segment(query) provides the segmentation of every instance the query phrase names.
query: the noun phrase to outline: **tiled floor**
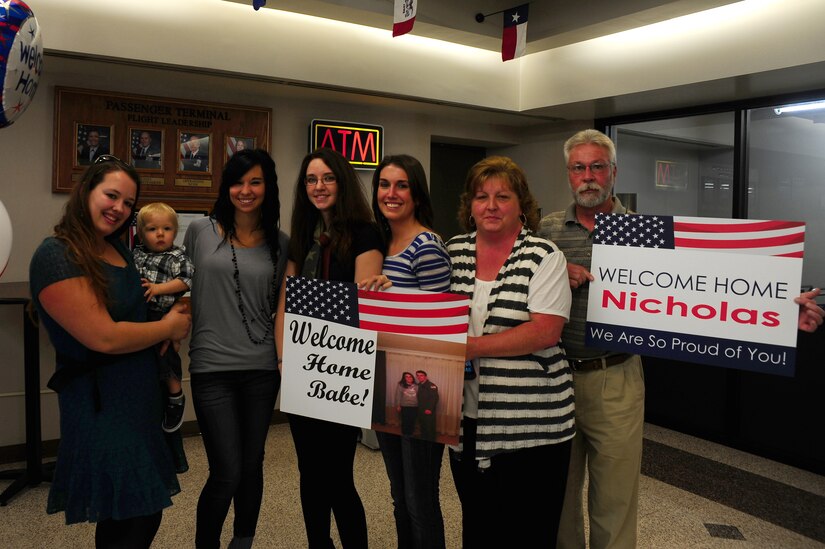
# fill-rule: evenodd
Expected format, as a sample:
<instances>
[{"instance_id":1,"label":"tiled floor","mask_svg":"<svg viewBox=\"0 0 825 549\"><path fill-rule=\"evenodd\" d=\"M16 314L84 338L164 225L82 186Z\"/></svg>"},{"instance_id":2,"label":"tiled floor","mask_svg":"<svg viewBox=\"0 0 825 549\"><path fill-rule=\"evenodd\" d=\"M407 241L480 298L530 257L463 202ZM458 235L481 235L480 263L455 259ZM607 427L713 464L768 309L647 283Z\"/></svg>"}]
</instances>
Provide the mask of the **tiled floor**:
<instances>
[{"instance_id":1,"label":"tiled floor","mask_svg":"<svg viewBox=\"0 0 825 549\"><path fill-rule=\"evenodd\" d=\"M780 549L825 548L825 477L803 471L647 424L640 497L639 548L775 548ZM273 425L267 444L266 488L255 547L293 549L302 546L304 538L297 495L297 472L287 424ZM50 547L91 547L93 525L63 526L61 516L44 514L48 483L24 491L0 511L0 546L15 549ZM192 547L195 504L207 472L200 437L185 439L191 470L180 477L183 491L174 498L174 506L167 510L153 548ZM379 453L359 444L356 460L356 481L366 507L372 549L388 549L394 546L394 529L388 485ZM460 538L460 514L447 462L442 469L442 499L449 549L457 548ZM231 512L224 529L224 547L230 538ZM0 481L0 491L9 483Z\"/></svg>"},{"instance_id":2,"label":"tiled floor","mask_svg":"<svg viewBox=\"0 0 825 549\"><path fill-rule=\"evenodd\" d=\"M648 424L645 428L645 444L640 503L640 547L661 548L813 548L825 546L825 477L784 465Z\"/></svg>"}]
</instances>

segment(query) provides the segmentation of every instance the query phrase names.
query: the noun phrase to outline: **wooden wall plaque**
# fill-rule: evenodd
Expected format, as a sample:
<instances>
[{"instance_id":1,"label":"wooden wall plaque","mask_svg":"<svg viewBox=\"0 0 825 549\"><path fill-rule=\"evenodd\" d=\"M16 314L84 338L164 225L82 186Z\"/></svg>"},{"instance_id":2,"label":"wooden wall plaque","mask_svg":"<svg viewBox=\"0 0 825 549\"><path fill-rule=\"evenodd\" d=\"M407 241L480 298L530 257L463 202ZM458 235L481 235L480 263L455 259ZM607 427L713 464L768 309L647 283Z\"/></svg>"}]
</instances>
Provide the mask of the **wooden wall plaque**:
<instances>
[{"instance_id":1,"label":"wooden wall plaque","mask_svg":"<svg viewBox=\"0 0 825 549\"><path fill-rule=\"evenodd\" d=\"M110 154L135 167L141 176L141 202L162 201L177 209L191 211L209 211L216 197L224 164L235 151L249 145L269 151L272 131L272 108L255 107L61 87L55 87L55 132L53 148L53 193L69 192L95 158L103 154Z\"/></svg>"}]
</instances>

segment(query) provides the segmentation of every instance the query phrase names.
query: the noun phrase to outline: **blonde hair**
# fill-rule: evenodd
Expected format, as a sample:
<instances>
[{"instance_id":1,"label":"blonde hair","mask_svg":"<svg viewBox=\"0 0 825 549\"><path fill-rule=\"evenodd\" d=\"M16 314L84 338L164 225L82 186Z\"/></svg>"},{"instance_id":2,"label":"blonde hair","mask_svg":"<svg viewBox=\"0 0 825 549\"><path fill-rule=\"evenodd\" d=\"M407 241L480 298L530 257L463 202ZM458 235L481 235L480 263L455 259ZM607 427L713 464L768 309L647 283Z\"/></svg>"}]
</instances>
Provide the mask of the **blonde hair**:
<instances>
[{"instance_id":1,"label":"blonde hair","mask_svg":"<svg viewBox=\"0 0 825 549\"><path fill-rule=\"evenodd\" d=\"M143 206L137 214L137 227L140 234L142 235L146 225L148 216L159 215L164 215L168 216L176 234L178 230L178 221L177 212L167 204L162 202L154 202Z\"/></svg>"}]
</instances>

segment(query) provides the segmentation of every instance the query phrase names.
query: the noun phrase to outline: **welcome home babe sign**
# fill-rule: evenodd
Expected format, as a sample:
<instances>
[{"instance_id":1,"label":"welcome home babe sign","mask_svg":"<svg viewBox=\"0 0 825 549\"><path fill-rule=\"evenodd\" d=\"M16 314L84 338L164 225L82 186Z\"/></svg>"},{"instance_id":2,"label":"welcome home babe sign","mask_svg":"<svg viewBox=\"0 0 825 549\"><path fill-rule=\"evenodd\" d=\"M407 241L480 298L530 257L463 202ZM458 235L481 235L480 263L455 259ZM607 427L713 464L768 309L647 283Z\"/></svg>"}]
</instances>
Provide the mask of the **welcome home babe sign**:
<instances>
[{"instance_id":1,"label":"welcome home babe sign","mask_svg":"<svg viewBox=\"0 0 825 549\"><path fill-rule=\"evenodd\" d=\"M793 300L800 293L804 236L804 222L768 221L622 214L598 214L596 220L591 272L596 279L590 283L586 340L588 345L613 350L793 377L796 351L798 307Z\"/></svg>"},{"instance_id":2,"label":"welcome home babe sign","mask_svg":"<svg viewBox=\"0 0 825 549\"><path fill-rule=\"evenodd\" d=\"M396 347L405 347L405 337L419 341L417 348L440 354L450 352L457 356L454 374L457 378L447 385L461 387L469 310L469 298L460 295L412 290L369 291L359 290L354 283L310 279L301 277L287 277L286 289L281 396L281 411L369 429L375 427L373 399L379 398L379 409L393 404L380 400L392 398L380 387L376 388L376 354L387 349L382 347L382 335L393 334ZM417 368L428 368L428 356L426 352L418 355ZM392 371L393 387L398 374L387 365L387 372ZM458 390L455 397L460 399L462 392Z\"/></svg>"}]
</instances>

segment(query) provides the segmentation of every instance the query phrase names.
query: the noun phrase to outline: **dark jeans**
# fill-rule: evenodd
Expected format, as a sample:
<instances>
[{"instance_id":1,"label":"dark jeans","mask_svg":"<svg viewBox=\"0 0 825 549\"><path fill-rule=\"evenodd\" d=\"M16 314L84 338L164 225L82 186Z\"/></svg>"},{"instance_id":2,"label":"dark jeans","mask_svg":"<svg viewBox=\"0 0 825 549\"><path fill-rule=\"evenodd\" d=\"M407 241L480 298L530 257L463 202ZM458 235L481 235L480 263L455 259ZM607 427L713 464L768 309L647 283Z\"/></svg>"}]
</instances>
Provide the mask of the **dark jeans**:
<instances>
[{"instance_id":1,"label":"dark jeans","mask_svg":"<svg viewBox=\"0 0 825 549\"><path fill-rule=\"evenodd\" d=\"M219 548L222 527L227 515L230 503L234 502L235 515L233 532L235 537L254 537L263 491L263 469L264 447L281 379L278 370L251 370L211 373L191 374L193 402L209 464L209 476L198 501L195 543L198 548Z\"/></svg>"},{"instance_id":2,"label":"dark jeans","mask_svg":"<svg viewBox=\"0 0 825 549\"><path fill-rule=\"evenodd\" d=\"M445 545L444 523L439 501L439 483L444 448L444 444L386 433L378 431L377 436L391 486L399 549L443 549Z\"/></svg>"},{"instance_id":3,"label":"dark jeans","mask_svg":"<svg viewBox=\"0 0 825 549\"><path fill-rule=\"evenodd\" d=\"M100 549L149 549L160 525L162 517L162 510L152 515L135 517L121 520L107 519L97 523L95 533L95 548Z\"/></svg>"},{"instance_id":4,"label":"dark jeans","mask_svg":"<svg viewBox=\"0 0 825 549\"><path fill-rule=\"evenodd\" d=\"M288 413L291 432L296 451L300 476L300 495L309 549L324 549L335 548L330 537L331 511L334 515L342 545L346 549L365 549L368 545L366 519L363 505L354 484L353 469L357 440L360 432L358 428Z\"/></svg>"},{"instance_id":5,"label":"dark jeans","mask_svg":"<svg viewBox=\"0 0 825 549\"><path fill-rule=\"evenodd\" d=\"M490 467L482 471L478 469L475 457L477 420L465 418L463 422L463 454L450 450L450 466L462 508L462 533L463 549L495 547L555 548L559 522L565 491L572 441L523 449L496 455L492 458Z\"/></svg>"},{"instance_id":6,"label":"dark jeans","mask_svg":"<svg viewBox=\"0 0 825 549\"><path fill-rule=\"evenodd\" d=\"M163 345L163 342L156 344L154 349L157 360L159 379L164 380L171 378L178 380L182 380L182 370L181 359L179 354L170 343L165 353L161 355L160 351ZM147 312L147 321L157 321L162 319L166 313L150 309Z\"/></svg>"}]
</instances>

